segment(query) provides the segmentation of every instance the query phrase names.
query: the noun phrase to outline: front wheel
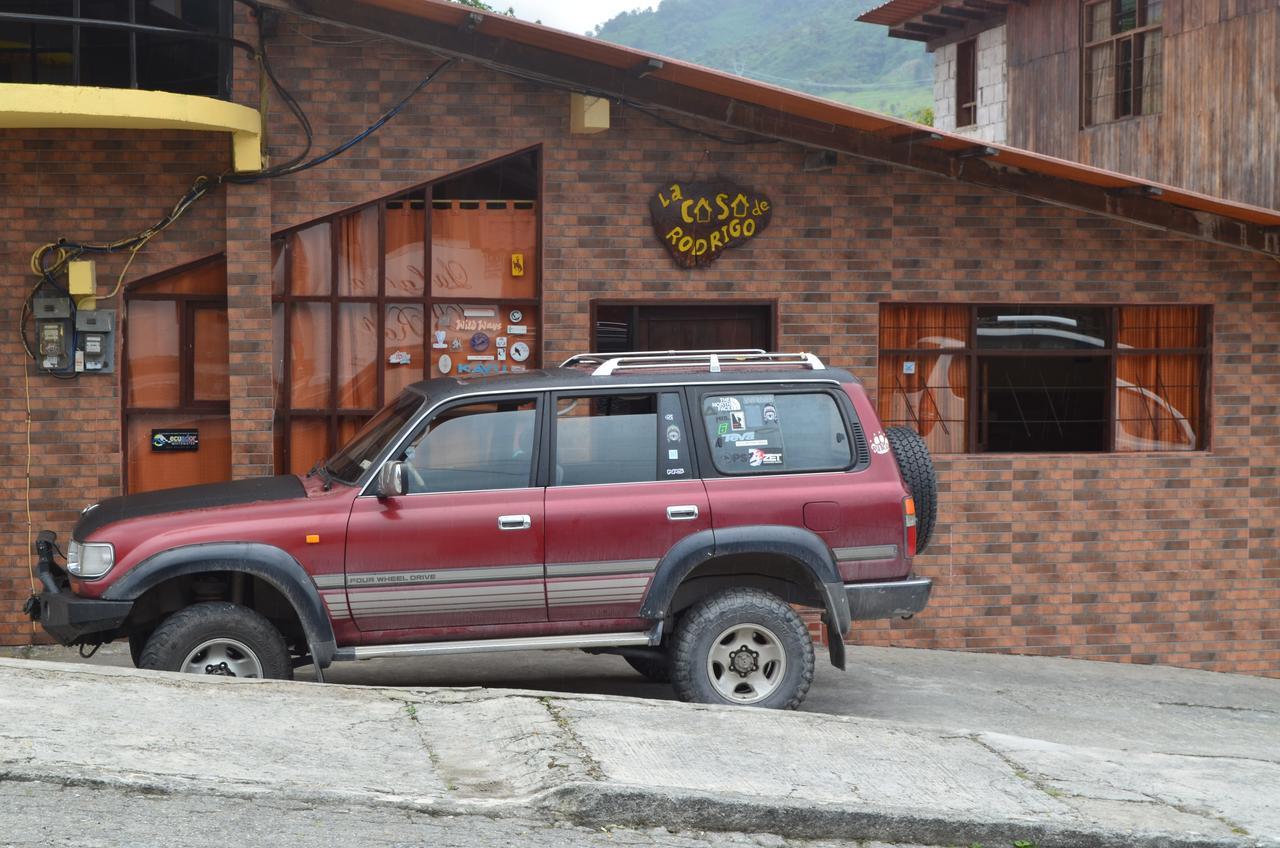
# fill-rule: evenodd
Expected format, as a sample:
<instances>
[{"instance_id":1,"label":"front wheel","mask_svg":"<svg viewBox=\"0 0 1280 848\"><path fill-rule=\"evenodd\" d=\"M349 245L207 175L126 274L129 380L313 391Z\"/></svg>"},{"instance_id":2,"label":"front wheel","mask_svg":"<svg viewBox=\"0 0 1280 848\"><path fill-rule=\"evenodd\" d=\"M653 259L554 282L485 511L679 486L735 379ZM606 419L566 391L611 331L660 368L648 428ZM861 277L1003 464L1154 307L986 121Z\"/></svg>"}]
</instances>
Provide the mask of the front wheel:
<instances>
[{"instance_id":1,"label":"front wheel","mask_svg":"<svg viewBox=\"0 0 1280 848\"><path fill-rule=\"evenodd\" d=\"M670 670L674 689L681 700L703 703L745 705L779 709L795 709L803 702L815 674L813 645L803 621L793 608L780 598L763 590L742 588L722 591L700 601L685 614L673 640Z\"/></svg>"},{"instance_id":2,"label":"front wheel","mask_svg":"<svg viewBox=\"0 0 1280 848\"><path fill-rule=\"evenodd\" d=\"M193 605L171 615L154 631L142 651L138 667L153 670L232 677L266 679L293 679L293 669L285 642L278 630L261 614L242 606L225 602L210 602Z\"/></svg>"}]
</instances>

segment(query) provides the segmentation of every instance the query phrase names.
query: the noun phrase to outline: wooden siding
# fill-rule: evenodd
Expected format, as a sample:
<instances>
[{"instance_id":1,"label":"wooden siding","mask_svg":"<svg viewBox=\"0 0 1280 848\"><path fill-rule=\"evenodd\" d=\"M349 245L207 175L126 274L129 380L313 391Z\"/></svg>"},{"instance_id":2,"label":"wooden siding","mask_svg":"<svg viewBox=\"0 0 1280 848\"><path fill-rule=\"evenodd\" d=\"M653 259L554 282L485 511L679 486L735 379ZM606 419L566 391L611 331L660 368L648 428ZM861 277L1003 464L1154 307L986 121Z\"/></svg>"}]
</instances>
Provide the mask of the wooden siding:
<instances>
[{"instance_id":1,"label":"wooden siding","mask_svg":"<svg viewBox=\"0 0 1280 848\"><path fill-rule=\"evenodd\" d=\"M1280 3L1275 0L1165 0L1163 112L1083 128L1081 97L1081 0L1044 0L1027 6L1011 5L1007 17L1009 140L1011 145L1225 198L1280 209Z\"/></svg>"}]
</instances>

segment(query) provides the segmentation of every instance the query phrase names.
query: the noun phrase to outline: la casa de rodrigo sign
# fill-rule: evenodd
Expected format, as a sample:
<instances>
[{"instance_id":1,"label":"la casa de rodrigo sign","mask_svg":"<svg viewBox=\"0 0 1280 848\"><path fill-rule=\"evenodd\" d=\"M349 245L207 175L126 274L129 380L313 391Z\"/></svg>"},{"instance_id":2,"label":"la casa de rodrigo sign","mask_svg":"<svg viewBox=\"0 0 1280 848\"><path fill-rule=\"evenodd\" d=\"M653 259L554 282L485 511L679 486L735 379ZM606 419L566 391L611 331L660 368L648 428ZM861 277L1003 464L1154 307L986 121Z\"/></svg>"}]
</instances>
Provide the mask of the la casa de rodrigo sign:
<instances>
[{"instance_id":1,"label":"la casa de rodrigo sign","mask_svg":"<svg viewBox=\"0 0 1280 848\"><path fill-rule=\"evenodd\" d=\"M768 226L772 215L772 203L765 195L726 180L703 182L673 182L656 192L649 203L655 232L677 264L684 268L707 267L727 249L742 245L756 236Z\"/></svg>"}]
</instances>

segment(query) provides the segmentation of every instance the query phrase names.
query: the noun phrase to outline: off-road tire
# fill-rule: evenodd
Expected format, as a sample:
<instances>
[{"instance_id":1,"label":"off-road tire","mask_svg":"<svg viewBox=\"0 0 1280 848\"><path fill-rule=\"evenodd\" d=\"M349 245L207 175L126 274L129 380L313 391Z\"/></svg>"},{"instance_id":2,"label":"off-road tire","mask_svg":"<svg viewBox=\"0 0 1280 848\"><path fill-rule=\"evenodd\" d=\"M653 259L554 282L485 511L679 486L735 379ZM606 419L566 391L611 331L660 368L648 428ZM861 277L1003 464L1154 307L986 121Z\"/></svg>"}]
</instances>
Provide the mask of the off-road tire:
<instances>
[{"instance_id":1,"label":"off-road tire","mask_svg":"<svg viewBox=\"0 0 1280 848\"><path fill-rule=\"evenodd\" d=\"M902 475L914 501L917 520L916 535L916 554L921 553L925 550L935 524L937 508L938 492L937 478L931 456L924 439L913 430L903 427L888 427L885 432Z\"/></svg>"},{"instance_id":2,"label":"off-road tire","mask_svg":"<svg viewBox=\"0 0 1280 848\"><path fill-rule=\"evenodd\" d=\"M755 588L737 588L718 592L700 601L684 613L672 639L670 662L671 683L681 701L728 705L737 705L719 693L712 684L708 674L709 654L714 642L726 629L739 625L755 625L767 628L777 637L786 656L786 665L782 680L767 697L750 706L778 709L796 709L803 701L812 683L814 672L814 655L813 644L804 622L792 607L774 594Z\"/></svg>"},{"instance_id":3,"label":"off-road tire","mask_svg":"<svg viewBox=\"0 0 1280 848\"><path fill-rule=\"evenodd\" d=\"M669 657L665 654L656 654L643 656L633 655L623 655L626 662L636 671L649 680L656 683L671 683L671 678Z\"/></svg>"},{"instance_id":4,"label":"off-road tire","mask_svg":"<svg viewBox=\"0 0 1280 848\"><path fill-rule=\"evenodd\" d=\"M230 639L242 644L253 652L261 666L263 679L289 680L293 678L293 669L287 647L281 634L265 617L246 607L226 602L207 602L184 608L165 619L152 634L141 654L140 668L174 672L181 671L184 661L196 647L209 640Z\"/></svg>"}]
</instances>

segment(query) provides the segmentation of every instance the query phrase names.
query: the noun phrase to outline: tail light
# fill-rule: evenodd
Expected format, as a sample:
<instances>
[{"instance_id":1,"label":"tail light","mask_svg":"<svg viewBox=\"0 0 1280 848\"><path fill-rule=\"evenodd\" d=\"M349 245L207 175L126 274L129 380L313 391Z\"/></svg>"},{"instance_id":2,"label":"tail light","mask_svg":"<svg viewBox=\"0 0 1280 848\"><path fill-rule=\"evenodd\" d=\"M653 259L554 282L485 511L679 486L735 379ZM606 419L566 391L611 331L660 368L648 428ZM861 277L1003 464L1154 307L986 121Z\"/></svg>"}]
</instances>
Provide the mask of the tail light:
<instances>
[{"instance_id":1,"label":"tail light","mask_svg":"<svg viewBox=\"0 0 1280 848\"><path fill-rule=\"evenodd\" d=\"M903 518L907 556L915 556L917 541L917 519L914 500L909 496L903 499Z\"/></svg>"}]
</instances>

